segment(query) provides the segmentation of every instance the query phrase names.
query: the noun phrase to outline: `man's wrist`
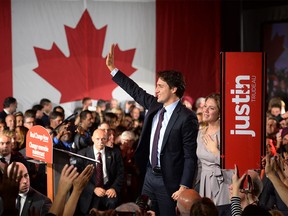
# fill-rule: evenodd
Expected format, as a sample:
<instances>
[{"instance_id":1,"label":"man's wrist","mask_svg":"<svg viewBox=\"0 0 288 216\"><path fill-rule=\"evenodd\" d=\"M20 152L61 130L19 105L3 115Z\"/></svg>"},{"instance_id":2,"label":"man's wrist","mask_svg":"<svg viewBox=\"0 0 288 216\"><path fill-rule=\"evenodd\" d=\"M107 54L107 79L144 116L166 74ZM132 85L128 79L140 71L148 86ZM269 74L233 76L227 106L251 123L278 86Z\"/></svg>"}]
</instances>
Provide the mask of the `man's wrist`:
<instances>
[{"instance_id":1,"label":"man's wrist","mask_svg":"<svg viewBox=\"0 0 288 216\"><path fill-rule=\"evenodd\" d=\"M118 70L119 69L115 68L110 72L112 73L110 73L113 77L117 74Z\"/></svg>"},{"instance_id":2,"label":"man's wrist","mask_svg":"<svg viewBox=\"0 0 288 216\"><path fill-rule=\"evenodd\" d=\"M180 185L180 188L183 189L188 189L190 188L184 185Z\"/></svg>"}]
</instances>

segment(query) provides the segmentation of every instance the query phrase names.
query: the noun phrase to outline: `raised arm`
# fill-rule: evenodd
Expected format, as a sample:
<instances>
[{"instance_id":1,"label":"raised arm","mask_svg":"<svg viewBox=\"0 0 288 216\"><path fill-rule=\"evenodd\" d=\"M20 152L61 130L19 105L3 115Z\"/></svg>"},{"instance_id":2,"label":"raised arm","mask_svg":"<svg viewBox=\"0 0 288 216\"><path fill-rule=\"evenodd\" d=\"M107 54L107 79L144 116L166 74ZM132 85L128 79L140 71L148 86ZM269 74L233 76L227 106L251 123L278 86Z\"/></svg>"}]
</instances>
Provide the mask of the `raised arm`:
<instances>
[{"instance_id":1,"label":"raised arm","mask_svg":"<svg viewBox=\"0 0 288 216\"><path fill-rule=\"evenodd\" d=\"M265 171L266 175L270 180L275 188L281 199L285 204L288 208L288 198L287 194L288 192L288 188L275 174L275 172L272 167L273 167L271 163L272 161L271 157L267 154L266 157L266 162Z\"/></svg>"},{"instance_id":2,"label":"raised arm","mask_svg":"<svg viewBox=\"0 0 288 216\"><path fill-rule=\"evenodd\" d=\"M65 206L63 216L69 216L74 214L77 204L77 203L82 192L85 187L90 179L92 174L93 174L93 170L94 168L92 164L88 165L87 165L85 169L82 172L73 182L73 190Z\"/></svg>"},{"instance_id":3,"label":"raised arm","mask_svg":"<svg viewBox=\"0 0 288 216\"><path fill-rule=\"evenodd\" d=\"M67 163L63 168L61 172L61 174L58 185L57 193L54 201L49 211L49 213L51 213L55 215L62 215L64 208L66 200L67 193L69 192L72 186L74 179L76 179L79 174L77 171L77 169L72 165L68 166Z\"/></svg>"}]
</instances>

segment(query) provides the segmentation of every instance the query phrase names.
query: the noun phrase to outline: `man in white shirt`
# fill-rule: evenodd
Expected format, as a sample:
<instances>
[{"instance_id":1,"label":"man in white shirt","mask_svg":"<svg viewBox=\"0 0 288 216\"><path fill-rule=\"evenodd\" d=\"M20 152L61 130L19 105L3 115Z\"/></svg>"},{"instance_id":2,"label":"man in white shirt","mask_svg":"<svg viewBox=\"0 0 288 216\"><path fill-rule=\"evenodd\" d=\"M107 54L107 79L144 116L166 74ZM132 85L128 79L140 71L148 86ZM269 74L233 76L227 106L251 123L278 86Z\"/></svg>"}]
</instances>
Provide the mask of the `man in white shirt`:
<instances>
[{"instance_id":1,"label":"man in white shirt","mask_svg":"<svg viewBox=\"0 0 288 216\"><path fill-rule=\"evenodd\" d=\"M2 172L3 172L5 165L10 164L14 161L23 163L27 168L28 166L27 161L22 157L20 155L13 152L12 151L12 147L11 138L8 131L4 131L0 133L0 168Z\"/></svg>"},{"instance_id":2,"label":"man in white shirt","mask_svg":"<svg viewBox=\"0 0 288 216\"><path fill-rule=\"evenodd\" d=\"M15 164L19 166L18 174L22 171L22 176L19 185L19 193L18 197L16 201L16 208L18 208L19 214L21 216L29 215L29 209L35 208L38 212L39 211L40 215L46 215L48 212L50 208L52 203L51 200L44 195L37 191L31 187L30 186L30 179L27 168L22 163L18 162ZM11 166L10 164L8 168L8 174L9 172L9 168L10 170Z\"/></svg>"},{"instance_id":3,"label":"man in white shirt","mask_svg":"<svg viewBox=\"0 0 288 216\"><path fill-rule=\"evenodd\" d=\"M78 158L76 164L79 172L89 164L93 164L95 166L94 173L91 178L81 195L78 204L76 215L88 214L90 209L95 208L99 210L115 209L119 202L119 197L122 187L124 180L124 168L121 153L118 149L113 148L105 147L107 140L107 132L102 129L96 129L93 134L92 139L95 145L82 149L77 153L81 155L93 159L97 160L97 163L90 160L83 160L82 158ZM101 165L102 169L98 166Z\"/></svg>"}]
</instances>

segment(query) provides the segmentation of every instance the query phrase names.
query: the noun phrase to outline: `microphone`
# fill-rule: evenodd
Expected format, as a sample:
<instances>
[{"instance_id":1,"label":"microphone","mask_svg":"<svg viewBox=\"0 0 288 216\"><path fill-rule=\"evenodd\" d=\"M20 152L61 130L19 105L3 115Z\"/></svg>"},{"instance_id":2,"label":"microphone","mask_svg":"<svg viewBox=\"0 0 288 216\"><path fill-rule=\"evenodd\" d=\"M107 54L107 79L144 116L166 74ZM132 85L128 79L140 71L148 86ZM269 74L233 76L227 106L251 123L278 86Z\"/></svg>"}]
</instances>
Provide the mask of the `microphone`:
<instances>
[{"instance_id":1,"label":"microphone","mask_svg":"<svg viewBox=\"0 0 288 216\"><path fill-rule=\"evenodd\" d=\"M74 113L69 116L64 120L63 120L62 124L63 122L63 124L66 123L74 118L76 118L74 117L78 115L78 112L76 112ZM59 126L59 125L58 124L58 126Z\"/></svg>"}]
</instances>

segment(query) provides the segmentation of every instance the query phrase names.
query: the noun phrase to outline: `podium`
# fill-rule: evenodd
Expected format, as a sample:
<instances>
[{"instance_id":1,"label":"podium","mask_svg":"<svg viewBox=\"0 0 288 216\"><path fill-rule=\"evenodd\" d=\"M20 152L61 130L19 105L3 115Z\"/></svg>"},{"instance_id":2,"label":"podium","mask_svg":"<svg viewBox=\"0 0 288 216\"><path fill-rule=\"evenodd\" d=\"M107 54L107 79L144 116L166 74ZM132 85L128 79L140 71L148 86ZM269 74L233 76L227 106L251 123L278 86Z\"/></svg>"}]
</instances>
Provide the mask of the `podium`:
<instances>
[{"instance_id":1,"label":"podium","mask_svg":"<svg viewBox=\"0 0 288 216\"><path fill-rule=\"evenodd\" d=\"M54 198L56 194L58 189L58 184L61 174L61 172L64 166L67 164L69 165L70 163L70 155L55 148L53 148L53 160L52 169L53 189L53 196Z\"/></svg>"}]
</instances>

